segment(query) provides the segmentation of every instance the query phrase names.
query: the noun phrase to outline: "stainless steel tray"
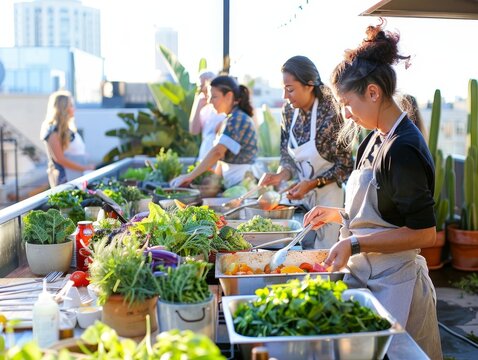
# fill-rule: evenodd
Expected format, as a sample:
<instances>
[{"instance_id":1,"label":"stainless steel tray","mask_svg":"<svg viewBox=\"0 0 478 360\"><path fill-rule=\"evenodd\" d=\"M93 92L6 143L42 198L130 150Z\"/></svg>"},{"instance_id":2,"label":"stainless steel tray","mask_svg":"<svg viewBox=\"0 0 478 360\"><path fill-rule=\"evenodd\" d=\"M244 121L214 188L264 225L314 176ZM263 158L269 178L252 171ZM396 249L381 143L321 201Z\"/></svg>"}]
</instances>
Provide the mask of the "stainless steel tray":
<instances>
[{"instance_id":1,"label":"stainless steel tray","mask_svg":"<svg viewBox=\"0 0 478 360\"><path fill-rule=\"evenodd\" d=\"M218 253L216 257L215 268L215 277L218 278L225 295L253 295L257 289L265 287L269 285L284 283L291 279L302 278L308 274L313 278L320 277L334 281L342 279L347 271L345 270L338 272L319 272L288 274L263 274L241 275L225 275L224 273L229 264L234 263L244 263L253 268L259 268L263 269L266 264L269 264L272 257L275 251L259 251L253 252ZM302 262L317 263L321 263L327 256L329 250L290 250L283 265L294 265L299 266Z\"/></svg>"},{"instance_id":2,"label":"stainless steel tray","mask_svg":"<svg viewBox=\"0 0 478 360\"><path fill-rule=\"evenodd\" d=\"M302 225L299 221L295 220L287 219L276 219L271 222L277 225L286 226L290 228L290 231L265 232L242 232L244 239L249 242L254 246L262 244L269 241L289 237L295 237L302 229ZM247 220L229 220L226 224L236 229L240 224L247 222ZM283 247L287 244L283 243L269 247L272 249L278 249Z\"/></svg>"},{"instance_id":3,"label":"stainless steel tray","mask_svg":"<svg viewBox=\"0 0 478 360\"><path fill-rule=\"evenodd\" d=\"M239 304L255 300L257 296L227 296L222 298L222 302L229 338L231 344L239 344L243 358L249 359L253 347L261 344L267 347L270 357L275 357L279 359L296 360L334 360L338 359L345 360L383 359L391 342L393 335L404 331L401 326L367 289L350 289L343 292L343 299L347 300L352 297L362 305L372 309L375 313L389 321L392 325L390 329L381 331L357 333L351 333L330 335L300 336L254 337L243 336L234 331L233 316Z\"/></svg>"},{"instance_id":4,"label":"stainless steel tray","mask_svg":"<svg viewBox=\"0 0 478 360\"><path fill-rule=\"evenodd\" d=\"M272 219L292 219L295 211L295 206L285 205L280 205L283 207L279 209L268 210L264 210L258 207L259 206L247 207L245 209L245 219L250 219L256 215L263 216L261 217Z\"/></svg>"}]
</instances>

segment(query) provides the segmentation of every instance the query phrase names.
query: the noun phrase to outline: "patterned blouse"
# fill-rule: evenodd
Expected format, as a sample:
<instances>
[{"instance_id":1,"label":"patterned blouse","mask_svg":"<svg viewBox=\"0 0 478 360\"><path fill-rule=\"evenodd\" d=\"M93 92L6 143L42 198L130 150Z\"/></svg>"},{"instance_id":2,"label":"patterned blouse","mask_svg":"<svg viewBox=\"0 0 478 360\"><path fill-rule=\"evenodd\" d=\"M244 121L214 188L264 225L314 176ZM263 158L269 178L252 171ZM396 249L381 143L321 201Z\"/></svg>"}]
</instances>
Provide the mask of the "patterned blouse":
<instances>
[{"instance_id":1,"label":"patterned blouse","mask_svg":"<svg viewBox=\"0 0 478 360\"><path fill-rule=\"evenodd\" d=\"M258 149L257 142L257 136L254 124L251 118L236 106L223 122L218 137L215 142L224 145L228 149L223 160L224 162L232 164L253 164L255 160Z\"/></svg>"},{"instance_id":2,"label":"patterned blouse","mask_svg":"<svg viewBox=\"0 0 478 360\"><path fill-rule=\"evenodd\" d=\"M322 158L334 164L335 165L320 176L328 180L335 180L340 187L347 180L353 169L353 161L351 152L342 146L337 145L336 140L339 131L343 123L341 115L337 113L330 99L325 101L319 101L317 112L317 127L316 146L318 151ZM297 174L298 167L287 151L289 139L290 128L295 109L287 102L282 109L281 140L281 158L280 163L282 167L288 169L293 174ZM299 146L302 145L310 140L310 125L311 111L305 112L299 108L299 114L294 127L293 132Z\"/></svg>"}]
</instances>

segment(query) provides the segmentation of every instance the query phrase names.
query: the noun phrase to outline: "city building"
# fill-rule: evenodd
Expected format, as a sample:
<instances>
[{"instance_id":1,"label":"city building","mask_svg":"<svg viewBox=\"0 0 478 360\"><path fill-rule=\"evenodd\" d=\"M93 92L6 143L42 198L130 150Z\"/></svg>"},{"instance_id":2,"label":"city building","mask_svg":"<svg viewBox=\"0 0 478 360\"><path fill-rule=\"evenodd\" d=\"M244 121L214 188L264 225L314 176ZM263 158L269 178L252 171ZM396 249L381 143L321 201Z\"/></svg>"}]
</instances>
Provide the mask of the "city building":
<instances>
[{"instance_id":1,"label":"city building","mask_svg":"<svg viewBox=\"0 0 478 360\"><path fill-rule=\"evenodd\" d=\"M76 48L97 56L101 56L100 29L100 10L82 5L81 1L77 0L35 0L33 1L15 3L14 12L15 34L15 47L71 47Z\"/></svg>"}]
</instances>

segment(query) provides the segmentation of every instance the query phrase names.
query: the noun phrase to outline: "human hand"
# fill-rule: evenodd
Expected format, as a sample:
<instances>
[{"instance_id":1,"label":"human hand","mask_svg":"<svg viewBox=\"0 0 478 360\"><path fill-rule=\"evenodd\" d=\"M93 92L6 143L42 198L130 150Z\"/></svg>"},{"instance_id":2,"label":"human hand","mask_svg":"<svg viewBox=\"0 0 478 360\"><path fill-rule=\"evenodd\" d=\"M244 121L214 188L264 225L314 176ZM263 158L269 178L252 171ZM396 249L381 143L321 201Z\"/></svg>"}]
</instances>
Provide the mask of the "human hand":
<instances>
[{"instance_id":1,"label":"human hand","mask_svg":"<svg viewBox=\"0 0 478 360\"><path fill-rule=\"evenodd\" d=\"M280 174L266 173L264 173L260 179L258 183L259 186L266 186L271 185L275 186L279 185L282 180Z\"/></svg>"},{"instance_id":2,"label":"human hand","mask_svg":"<svg viewBox=\"0 0 478 360\"><path fill-rule=\"evenodd\" d=\"M349 259L351 255L351 243L349 237L336 243L332 246L329 252L328 256L324 261L325 266L330 267L332 272L340 270L346 266Z\"/></svg>"},{"instance_id":3,"label":"human hand","mask_svg":"<svg viewBox=\"0 0 478 360\"><path fill-rule=\"evenodd\" d=\"M303 199L305 195L315 187L315 181L312 187L309 180L303 180L291 188L286 194L287 194L287 198L291 200L298 200Z\"/></svg>"},{"instance_id":4,"label":"human hand","mask_svg":"<svg viewBox=\"0 0 478 360\"><path fill-rule=\"evenodd\" d=\"M341 219L338 208L332 207L320 206L316 206L304 215L303 225L306 226L311 223L313 225L312 229L316 230L325 224L330 223L340 223Z\"/></svg>"},{"instance_id":5,"label":"human hand","mask_svg":"<svg viewBox=\"0 0 478 360\"><path fill-rule=\"evenodd\" d=\"M186 174L185 175L181 175L171 180L169 183L172 188L178 188L176 187L186 186L190 184L193 180L193 178L192 178Z\"/></svg>"}]
</instances>

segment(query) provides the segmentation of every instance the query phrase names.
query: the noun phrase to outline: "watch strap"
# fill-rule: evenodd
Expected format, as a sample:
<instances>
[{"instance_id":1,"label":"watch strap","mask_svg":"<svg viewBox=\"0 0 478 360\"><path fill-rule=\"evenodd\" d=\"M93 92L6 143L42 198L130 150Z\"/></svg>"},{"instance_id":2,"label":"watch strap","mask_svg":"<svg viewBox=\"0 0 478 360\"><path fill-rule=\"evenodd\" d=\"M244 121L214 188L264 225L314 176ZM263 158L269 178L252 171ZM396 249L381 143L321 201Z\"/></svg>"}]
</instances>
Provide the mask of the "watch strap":
<instances>
[{"instance_id":1,"label":"watch strap","mask_svg":"<svg viewBox=\"0 0 478 360\"><path fill-rule=\"evenodd\" d=\"M360 244L358 240L355 235L353 235L350 237L351 245L351 255L355 255L360 253L361 252L360 248Z\"/></svg>"}]
</instances>

